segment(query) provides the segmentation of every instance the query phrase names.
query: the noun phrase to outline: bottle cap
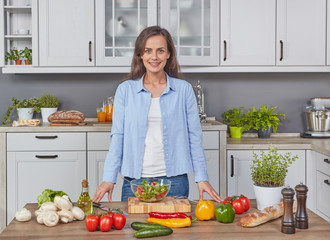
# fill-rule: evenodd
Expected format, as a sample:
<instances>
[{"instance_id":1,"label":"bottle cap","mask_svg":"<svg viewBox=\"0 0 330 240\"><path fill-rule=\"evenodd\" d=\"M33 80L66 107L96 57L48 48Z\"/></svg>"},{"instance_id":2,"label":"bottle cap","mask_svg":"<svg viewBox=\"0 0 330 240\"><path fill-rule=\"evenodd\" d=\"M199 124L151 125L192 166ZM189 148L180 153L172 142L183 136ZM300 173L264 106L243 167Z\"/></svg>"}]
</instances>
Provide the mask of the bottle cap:
<instances>
[{"instance_id":1,"label":"bottle cap","mask_svg":"<svg viewBox=\"0 0 330 240\"><path fill-rule=\"evenodd\" d=\"M88 186L88 182L85 178L82 182L82 187L87 188Z\"/></svg>"}]
</instances>

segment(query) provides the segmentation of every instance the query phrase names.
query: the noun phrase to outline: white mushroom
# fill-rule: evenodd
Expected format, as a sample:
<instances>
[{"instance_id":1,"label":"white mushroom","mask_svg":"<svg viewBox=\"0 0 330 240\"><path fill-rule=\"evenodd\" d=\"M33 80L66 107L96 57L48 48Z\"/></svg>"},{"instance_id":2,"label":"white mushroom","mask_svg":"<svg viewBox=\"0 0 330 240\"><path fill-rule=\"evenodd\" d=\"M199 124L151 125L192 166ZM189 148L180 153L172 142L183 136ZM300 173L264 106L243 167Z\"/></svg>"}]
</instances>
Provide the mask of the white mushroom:
<instances>
[{"instance_id":1,"label":"white mushroom","mask_svg":"<svg viewBox=\"0 0 330 240\"><path fill-rule=\"evenodd\" d=\"M54 202L56 206L60 209L62 209L71 210L73 206L71 202L69 201L67 197L56 196L54 199Z\"/></svg>"},{"instance_id":2,"label":"white mushroom","mask_svg":"<svg viewBox=\"0 0 330 240\"><path fill-rule=\"evenodd\" d=\"M57 213L59 216L62 222L65 223L72 222L74 218L74 217L71 211L65 209L61 209L63 210L57 212Z\"/></svg>"},{"instance_id":3,"label":"white mushroom","mask_svg":"<svg viewBox=\"0 0 330 240\"><path fill-rule=\"evenodd\" d=\"M21 210L17 212L15 216L17 221L29 221L31 219L32 215L30 211L25 208L22 208Z\"/></svg>"},{"instance_id":4,"label":"white mushroom","mask_svg":"<svg viewBox=\"0 0 330 240\"><path fill-rule=\"evenodd\" d=\"M43 216L45 212L46 211L42 211L38 213L37 218L37 222L40 224L44 224Z\"/></svg>"},{"instance_id":5,"label":"white mushroom","mask_svg":"<svg viewBox=\"0 0 330 240\"><path fill-rule=\"evenodd\" d=\"M85 212L84 214L83 210L76 206L74 206L71 211L75 219L80 220L84 220L85 216Z\"/></svg>"},{"instance_id":6,"label":"white mushroom","mask_svg":"<svg viewBox=\"0 0 330 240\"><path fill-rule=\"evenodd\" d=\"M40 209L39 209L35 211L35 215L36 217L40 215L40 213L44 212Z\"/></svg>"},{"instance_id":7,"label":"white mushroom","mask_svg":"<svg viewBox=\"0 0 330 240\"><path fill-rule=\"evenodd\" d=\"M43 211L57 211L58 209L54 203L55 202L45 202L41 205L40 210Z\"/></svg>"},{"instance_id":8,"label":"white mushroom","mask_svg":"<svg viewBox=\"0 0 330 240\"><path fill-rule=\"evenodd\" d=\"M58 223L59 219L59 218L58 214L54 211L45 211L43 214L43 223L47 226L51 227L56 225Z\"/></svg>"}]
</instances>

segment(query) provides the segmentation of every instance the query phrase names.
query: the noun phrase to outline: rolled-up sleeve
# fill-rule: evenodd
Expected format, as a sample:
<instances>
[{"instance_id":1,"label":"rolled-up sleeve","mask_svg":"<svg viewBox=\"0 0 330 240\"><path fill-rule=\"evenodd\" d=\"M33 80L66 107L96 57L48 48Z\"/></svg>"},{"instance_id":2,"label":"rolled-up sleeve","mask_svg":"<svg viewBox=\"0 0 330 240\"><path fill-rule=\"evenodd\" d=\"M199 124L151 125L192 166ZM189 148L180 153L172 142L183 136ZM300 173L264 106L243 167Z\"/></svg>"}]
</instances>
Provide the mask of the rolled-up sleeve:
<instances>
[{"instance_id":1,"label":"rolled-up sleeve","mask_svg":"<svg viewBox=\"0 0 330 240\"><path fill-rule=\"evenodd\" d=\"M106 157L104 168L103 181L116 183L117 175L121 166L123 154L124 127L125 121L125 101L126 97L125 84L121 83L118 87L115 94L114 102L113 115L113 119L110 138L111 138L111 141L108 153Z\"/></svg>"},{"instance_id":2,"label":"rolled-up sleeve","mask_svg":"<svg viewBox=\"0 0 330 240\"><path fill-rule=\"evenodd\" d=\"M209 181L205 156L204 151L202 144L202 131L198 111L196 99L192 86L189 84L186 89L186 101L187 121L189 141L190 151L193 167L196 182L205 181Z\"/></svg>"}]
</instances>

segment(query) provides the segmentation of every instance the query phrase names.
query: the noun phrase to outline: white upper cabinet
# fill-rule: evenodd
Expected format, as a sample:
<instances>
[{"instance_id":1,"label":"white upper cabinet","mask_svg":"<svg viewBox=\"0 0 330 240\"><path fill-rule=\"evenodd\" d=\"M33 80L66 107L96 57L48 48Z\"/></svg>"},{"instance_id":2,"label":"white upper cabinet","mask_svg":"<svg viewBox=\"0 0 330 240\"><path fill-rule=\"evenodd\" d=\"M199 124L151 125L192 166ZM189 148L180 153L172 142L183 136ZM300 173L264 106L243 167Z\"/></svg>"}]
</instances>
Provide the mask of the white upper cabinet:
<instances>
[{"instance_id":1,"label":"white upper cabinet","mask_svg":"<svg viewBox=\"0 0 330 240\"><path fill-rule=\"evenodd\" d=\"M157 25L157 1L151 0L99 0L95 1L96 11L96 30L96 66L130 66L133 54L135 41L139 33L148 26Z\"/></svg>"},{"instance_id":2,"label":"white upper cabinet","mask_svg":"<svg viewBox=\"0 0 330 240\"><path fill-rule=\"evenodd\" d=\"M95 66L94 41L94 0L43 0L39 2L39 32L40 66Z\"/></svg>"},{"instance_id":3,"label":"white upper cabinet","mask_svg":"<svg viewBox=\"0 0 330 240\"><path fill-rule=\"evenodd\" d=\"M167 29L171 34L175 45L179 63L182 66L202 66L206 65L211 66L215 66L219 65L219 0L169 0L167 1L160 1L159 25Z\"/></svg>"},{"instance_id":4,"label":"white upper cabinet","mask_svg":"<svg viewBox=\"0 0 330 240\"><path fill-rule=\"evenodd\" d=\"M330 65L330 17L327 17L327 65ZM327 16L330 16L330 0L327 0Z\"/></svg>"},{"instance_id":5,"label":"white upper cabinet","mask_svg":"<svg viewBox=\"0 0 330 240\"><path fill-rule=\"evenodd\" d=\"M276 65L325 65L326 55L326 0L277 0L277 37L276 44L277 48L276 61Z\"/></svg>"},{"instance_id":6,"label":"white upper cabinet","mask_svg":"<svg viewBox=\"0 0 330 240\"><path fill-rule=\"evenodd\" d=\"M221 65L237 65L275 65L275 26L276 0L248 0L221 0L221 19L220 23L221 35L221 46L220 50L221 54Z\"/></svg>"}]
</instances>

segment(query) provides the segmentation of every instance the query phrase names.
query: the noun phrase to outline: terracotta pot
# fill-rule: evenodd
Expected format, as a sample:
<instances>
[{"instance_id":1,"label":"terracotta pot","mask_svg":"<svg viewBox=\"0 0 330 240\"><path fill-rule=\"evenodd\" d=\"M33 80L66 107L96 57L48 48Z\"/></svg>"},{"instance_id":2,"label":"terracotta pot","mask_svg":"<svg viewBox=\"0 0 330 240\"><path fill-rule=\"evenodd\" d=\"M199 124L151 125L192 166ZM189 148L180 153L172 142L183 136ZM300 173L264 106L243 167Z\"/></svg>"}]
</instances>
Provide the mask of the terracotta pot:
<instances>
[{"instance_id":1,"label":"terracotta pot","mask_svg":"<svg viewBox=\"0 0 330 240\"><path fill-rule=\"evenodd\" d=\"M22 60L15 60L15 64L17 65L21 65L22 64Z\"/></svg>"},{"instance_id":2,"label":"terracotta pot","mask_svg":"<svg viewBox=\"0 0 330 240\"><path fill-rule=\"evenodd\" d=\"M32 65L27 61L29 60L23 60L25 61L25 65Z\"/></svg>"}]
</instances>

